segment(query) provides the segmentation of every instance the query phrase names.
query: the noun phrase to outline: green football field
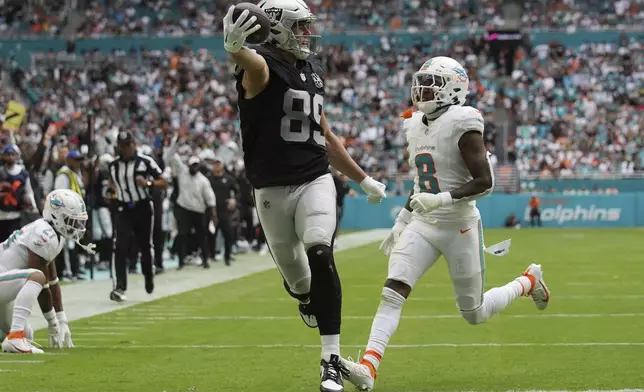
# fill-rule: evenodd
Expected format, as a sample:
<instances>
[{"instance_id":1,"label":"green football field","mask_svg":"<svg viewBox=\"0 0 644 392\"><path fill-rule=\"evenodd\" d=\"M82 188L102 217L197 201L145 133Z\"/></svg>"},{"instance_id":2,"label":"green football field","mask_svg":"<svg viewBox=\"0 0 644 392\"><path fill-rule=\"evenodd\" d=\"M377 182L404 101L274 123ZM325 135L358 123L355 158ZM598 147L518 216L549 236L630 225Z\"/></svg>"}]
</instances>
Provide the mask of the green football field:
<instances>
[{"instance_id":1,"label":"green football field","mask_svg":"<svg viewBox=\"0 0 644 392\"><path fill-rule=\"evenodd\" d=\"M509 309L482 325L470 326L457 312L445 264L441 261L419 284L406 305L401 323L381 366L375 390L394 392L435 391L582 390L615 390L644 388L644 229L584 230L543 229L514 231L486 230L487 245L512 236L512 249L506 257L487 257L487 288L503 284L517 276L533 261L543 264L546 280L553 294L548 310L539 313L530 298L520 298ZM108 392L251 391L255 392L318 391L319 338L315 330L307 329L298 317L296 303L285 294L279 275L275 270L71 323L76 349L48 350L43 356L0 355L0 392ZM366 343L387 269L387 261L374 244L336 254L344 289L343 356L354 356ZM37 332L37 341L46 345L46 331ZM347 383L347 391L354 389Z\"/></svg>"}]
</instances>

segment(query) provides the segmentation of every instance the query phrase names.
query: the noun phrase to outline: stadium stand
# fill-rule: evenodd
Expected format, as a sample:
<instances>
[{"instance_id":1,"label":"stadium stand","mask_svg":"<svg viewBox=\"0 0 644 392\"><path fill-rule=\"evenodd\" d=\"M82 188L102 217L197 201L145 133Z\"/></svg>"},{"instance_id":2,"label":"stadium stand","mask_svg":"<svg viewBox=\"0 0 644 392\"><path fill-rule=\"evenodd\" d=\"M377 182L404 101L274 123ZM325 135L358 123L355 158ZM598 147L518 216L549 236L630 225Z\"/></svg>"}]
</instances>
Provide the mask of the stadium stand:
<instances>
[{"instance_id":1,"label":"stadium stand","mask_svg":"<svg viewBox=\"0 0 644 392\"><path fill-rule=\"evenodd\" d=\"M352 156L374 176L388 181L391 194L408 193L410 172L404 157L404 136L400 130L399 115L408 108L410 76L427 57L446 54L464 63L471 78L469 103L485 113L487 145L497 169L497 191L540 190L572 191L539 184L540 179L599 174L632 175L643 172L644 164L643 116L644 60L641 25L644 20L644 2L591 0L526 1L522 23L528 33L512 58L494 58L483 30L504 25L500 13L501 1L458 0L421 2L417 0L376 0L346 1L312 0L311 6L318 16L317 26L328 43L319 59L326 71L327 104L326 113L333 128L344 140ZM17 135L24 152L34 150L45 125L53 121L60 127L58 133L73 143L81 139L88 113L95 115L100 152L110 152L117 130L134 130L142 143L161 149L171 133L179 131L190 135L195 152L209 148L227 156L234 166L238 149L236 98L228 62L218 36L221 18L228 6L228 1L125 0L109 1L47 2L45 6L3 6L1 30L10 38L37 34L41 39L5 39L0 47L4 60L0 105L13 98L29 106L27 119Z\"/></svg>"}]
</instances>

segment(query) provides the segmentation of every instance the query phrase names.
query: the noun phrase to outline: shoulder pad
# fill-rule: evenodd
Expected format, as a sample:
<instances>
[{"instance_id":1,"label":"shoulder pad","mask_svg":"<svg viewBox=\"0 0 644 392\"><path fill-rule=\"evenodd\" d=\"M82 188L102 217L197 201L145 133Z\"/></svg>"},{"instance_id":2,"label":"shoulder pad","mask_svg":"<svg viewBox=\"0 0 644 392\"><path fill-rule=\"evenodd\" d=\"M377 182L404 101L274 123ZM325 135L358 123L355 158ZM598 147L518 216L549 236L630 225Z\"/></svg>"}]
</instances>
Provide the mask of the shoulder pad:
<instances>
[{"instance_id":1,"label":"shoulder pad","mask_svg":"<svg viewBox=\"0 0 644 392\"><path fill-rule=\"evenodd\" d=\"M414 111L408 117L403 119L403 130L406 134L408 136L418 127L422 124L423 113L419 111Z\"/></svg>"},{"instance_id":2,"label":"shoulder pad","mask_svg":"<svg viewBox=\"0 0 644 392\"><path fill-rule=\"evenodd\" d=\"M318 63L313 61L309 61L309 62L312 72L316 73L320 78L324 79L325 77L325 72L321 64Z\"/></svg>"}]
</instances>

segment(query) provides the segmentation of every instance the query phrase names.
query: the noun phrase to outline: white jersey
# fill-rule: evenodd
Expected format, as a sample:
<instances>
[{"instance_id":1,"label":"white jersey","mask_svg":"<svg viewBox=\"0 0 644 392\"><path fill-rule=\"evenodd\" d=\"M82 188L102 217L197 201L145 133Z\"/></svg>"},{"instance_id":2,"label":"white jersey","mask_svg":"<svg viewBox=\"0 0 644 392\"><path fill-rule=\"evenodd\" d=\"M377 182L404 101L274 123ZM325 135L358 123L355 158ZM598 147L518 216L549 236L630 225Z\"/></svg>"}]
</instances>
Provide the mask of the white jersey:
<instances>
[{"instance_id":1,"label":"white jersey","mask_svg":"<svg viewBox=\"0 0 644 392\"><path fill-rule=\"evenodd\" d=\"M429 121L427 126L423 121L423 113L419 111L414 112L411 117L404 121L403 128L406 134L408 145L410 167L416 168L416 174L414 178L414 193L426 192L437 193L455 190L473 179L462 158L458 143L463 134L470 131L476 131L482 134L484 130L484 123L482 115L477 109L467 106L452 106L443 114L434 121ZM442 222L471 220L480 216L475 201L457 203L451 206L439 208L427 214L413 213L416 218L421 219L431 224Z\"/></svg>"},{"instance_id":2,"label":"white jersey","mask_svg":"<svg viewBox=\"0 0 644 392\"><path fill-rule=\"evenodd\" d=\"M28 268L29 250L41 257L49 264L53 261L63 248L65 241L59 237L51 225L42 218L26 225L19 230L14 231L7 240L0 244L0 272L16 269L24 269Z\"/></svg>"}]
</instances>

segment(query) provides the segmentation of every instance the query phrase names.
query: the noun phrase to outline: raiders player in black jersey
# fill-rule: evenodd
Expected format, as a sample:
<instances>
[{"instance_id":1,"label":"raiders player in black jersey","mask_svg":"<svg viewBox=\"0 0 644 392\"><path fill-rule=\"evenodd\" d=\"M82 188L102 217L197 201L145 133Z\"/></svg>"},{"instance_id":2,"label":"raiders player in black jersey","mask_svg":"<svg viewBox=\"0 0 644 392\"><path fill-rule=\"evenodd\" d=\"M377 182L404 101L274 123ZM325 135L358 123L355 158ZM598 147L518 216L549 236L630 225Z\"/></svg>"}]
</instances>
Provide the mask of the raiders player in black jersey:
<instances>
[{"instance_id":1,"label":"raiders player in black jersey","mask_svg":"<svg viewBox=\"0 0 644 392\"><path fill-rule=\"evenodd\" d=\"M315 18L303 0L263 0L258 4L272 19L269 41L253 50L244 47L245 39L259 28L255 23L256 17L245 11L233 22L233 5L224 19L224 46L237 66L235 74L238 89L243 151L247 177L253 186L259 220L264 230L270 251L283 277L285 286L290 295L299 301L300 313L306 325L319 328L322 344L322 370L320 390L324 392L344 391L340 363L341 285L334 261L332 247L336 221L336 191L329 169L329 164L360 184L371 203L378 203L385 197L385 185L369 177L351 158L339 140L330 130L323 111L324 85L322 70L307 59L315 53L319 37L311 34L311 25Z\"/></svg>"}]
</instances>

